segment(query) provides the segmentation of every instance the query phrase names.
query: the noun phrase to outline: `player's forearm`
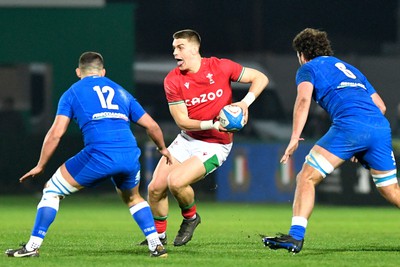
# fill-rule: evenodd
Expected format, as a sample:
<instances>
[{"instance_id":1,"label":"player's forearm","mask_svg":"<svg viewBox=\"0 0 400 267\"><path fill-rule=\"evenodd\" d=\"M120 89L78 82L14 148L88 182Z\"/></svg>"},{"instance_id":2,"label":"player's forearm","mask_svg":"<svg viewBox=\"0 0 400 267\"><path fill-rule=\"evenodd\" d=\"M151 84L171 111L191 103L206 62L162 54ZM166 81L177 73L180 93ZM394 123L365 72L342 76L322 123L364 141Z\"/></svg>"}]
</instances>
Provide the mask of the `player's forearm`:
<instances>
[{"instance_id":1,"label":"player's forearm","mask_svg":"<svg viewBox=\"0 0 400 267\"><path fill-rule=\"evenodd\" d=\"M269 79L263 73L259 72L255 79L253 80L249 89L249 92L253 93L255 96L257 98L267 86L269 83Z\"/></svg>"},{"instance_id":2,"label":"player's forearm","mask_svg":"<svg viewBox=\"0 0 400 267\"><path fill-rule=\"evenodd\" d=\"M213 129L219 130L219 125L220 125L219 121L207 120L199 121L201 120L194 120L190 119L183 122L181 121L180 123L176 122L179 128L186 131L199 131Z\"/></svg>"},{"instance_id":3,"label":"player's forearm","mask_svg":"<svg viewBox=\"0 0 400 267\"><path fill-rule=\"evenodd\" d=\"M201 127L201 121L195 120L188 120L184 122L176 122L178 127L183 130L188 131L197 131L202 130Z\"/></svg>"},{"instance_id":4,"label":"player's forearm","mask_svg":"<svg viewBox=\"0 0 400 267\"><path fill-rule=\"evenodd\" d=\"M57 148L59 143L61 139L60 137L56 137L51 135L51 134L46 135L46 136L42 146L40 157L38 162L37 165L43 168L45 168L45 167Z\"/></svg>"},{"instance_id":5,"label":"player's forearm","mask_svg":"<svg viewBox=\"0 0 400 267\"><path fill-rule=\"evenodd\" d=\"M297 99L296 102L294 109L293 116L293 122L292 133L291 138L300 139L301 135L307 120L310 105L310 101L303 99L298 100Z\"/></svg>"},{"instance_id":6,"label":"player's forearm","mask_svg":"<svg viewBox=\"0 0 400 267\"><path fill-rule=\"evenodd\" d=\"M267 86L269 82L269 81L268 77L264 74L256 70L252 69L248 69L248 76L250 77L244 77L247 79L242 79L242 82L250 82L251 84L249 88L248 94L241 100L249 107L253 102L262 92Z\"/></svg>"},{"instance_id":7,"label":"player's forearm","mask_svg":"<svg viewBox=\"0 0 400 267\"><path fill-rule=\"evenodd\" d=\"M162 131L160 127L159 126L148 129L146 130L147 134L151 139L157 147L158 150L162 150L166 148L166 147Z\"/></svg>"}]
</instances>

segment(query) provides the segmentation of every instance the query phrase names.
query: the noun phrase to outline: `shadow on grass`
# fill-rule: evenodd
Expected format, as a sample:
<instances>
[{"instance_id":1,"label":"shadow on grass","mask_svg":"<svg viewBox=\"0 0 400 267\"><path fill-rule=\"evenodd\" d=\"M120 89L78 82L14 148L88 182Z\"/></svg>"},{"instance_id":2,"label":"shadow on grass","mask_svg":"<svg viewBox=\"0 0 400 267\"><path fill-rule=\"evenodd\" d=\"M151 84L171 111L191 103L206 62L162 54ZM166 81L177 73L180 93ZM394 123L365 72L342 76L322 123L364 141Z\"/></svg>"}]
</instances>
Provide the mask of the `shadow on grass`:
<instances>
[{"instance_id":1,"label":"shadow on grass","mask_svg":"<svg viewBox=\"0 0 400 267\"><path fill-rule=\"evenodd\" d=\"M388 252L399 253L400 249L399 245L395 247L383 246L378 246L376 247L360 247L354 248L356 247L330 248L303 248L303 249L300 254L305 256L308 255L310 256L315 255L323 255L341 253L354 253L361 252L359 253L366 252Z\"/></svg>"}]
</instances>

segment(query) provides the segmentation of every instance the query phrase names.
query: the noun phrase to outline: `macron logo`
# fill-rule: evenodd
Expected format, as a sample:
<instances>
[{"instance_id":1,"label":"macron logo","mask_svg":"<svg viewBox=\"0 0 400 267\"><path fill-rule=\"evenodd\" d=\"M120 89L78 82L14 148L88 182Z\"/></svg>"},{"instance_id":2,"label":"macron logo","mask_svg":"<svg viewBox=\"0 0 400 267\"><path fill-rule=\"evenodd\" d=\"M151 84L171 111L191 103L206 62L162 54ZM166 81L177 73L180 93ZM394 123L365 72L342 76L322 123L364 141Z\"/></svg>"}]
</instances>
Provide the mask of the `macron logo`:
<instances>
[{"instance_id":1,"label":"macron logo","mask_svg":"<svg viewBox=\"0 0 400 267\"><path fill-rule=\"evenodd\" d=\"M188 90L189 88L189 82L185 82L187 83L184 83L184 85Z\"/></svg>"}]
</instances>

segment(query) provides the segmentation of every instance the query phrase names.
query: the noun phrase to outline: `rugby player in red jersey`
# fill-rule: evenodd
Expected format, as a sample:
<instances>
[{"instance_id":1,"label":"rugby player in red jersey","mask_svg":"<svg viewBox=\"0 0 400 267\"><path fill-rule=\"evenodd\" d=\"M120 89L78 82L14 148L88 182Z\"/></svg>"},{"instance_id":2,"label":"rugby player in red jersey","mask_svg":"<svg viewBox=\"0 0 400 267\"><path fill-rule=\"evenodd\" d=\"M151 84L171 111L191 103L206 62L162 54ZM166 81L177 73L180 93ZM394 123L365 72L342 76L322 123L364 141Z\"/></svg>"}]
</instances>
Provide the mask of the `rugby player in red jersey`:
<instances>
[{"instance_id":1,"label":"rugby player in red jersey","mask_svg":"<svg viewBox=\"0 0 400 267\"><path fill-rule=\"evenodd\" d=\"M267 86L269 81L266 75L257 70L243 66L228 59L220 59L215 57L203 58L200 53L201 36L194 30L187 29L173 33L173 55L178 65L166 77L164 81L164 87L171 115L181 131L176 138L168 148L175 160L174 164L170 165L165 164L165 157L161 158L154 172L152 180L148 187L148 201L151 207L159 237L166 245L166 235L168 211L168 189L180 205L183 221L173 244L177 246L184 245L191 240L194 230L202 220L196 210L195 195L191 184L201 180L222 165L228 156L232 147L233 134L226 131L216 119L220 111L225 105L232 104L232 94L231 82L249 83L248 94L239 102L233 103L243 109L246 124L248 117L248 108Z\"/></svg>"}]
</instances>

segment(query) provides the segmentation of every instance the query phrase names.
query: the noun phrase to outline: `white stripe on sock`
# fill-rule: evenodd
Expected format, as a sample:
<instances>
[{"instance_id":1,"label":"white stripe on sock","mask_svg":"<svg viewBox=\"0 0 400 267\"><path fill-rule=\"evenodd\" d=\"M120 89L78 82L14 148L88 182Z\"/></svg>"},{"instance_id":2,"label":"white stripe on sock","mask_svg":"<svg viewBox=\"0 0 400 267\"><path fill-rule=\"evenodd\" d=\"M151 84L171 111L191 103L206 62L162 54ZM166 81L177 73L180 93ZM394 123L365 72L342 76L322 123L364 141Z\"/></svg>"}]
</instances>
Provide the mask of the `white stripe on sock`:
<instances>
[{"instance_id":1,"label":"white stripe on sock","mask_svg":"<svg viewBox=\"0 0 400 267\"><path fill-rule=\"evenodd\" d=\"M306 218L299 216L293 216L292 219L292 225L297 225L301 226L305 228L307 227L308 220Z\"/></svg>"},{"instance_id":2,"label":"white stripe on sock","mask_svg":"<svg viewBox=\"0 0 400 267\"><path fill-rule=\"evenodd\" d=\"M129 208L131 215L133 215L138 211L142 209L142 208L149 207L149 203L148 205L147 201L142 201L144 202L141 202Z\"/></svg>"}]
</instances>

